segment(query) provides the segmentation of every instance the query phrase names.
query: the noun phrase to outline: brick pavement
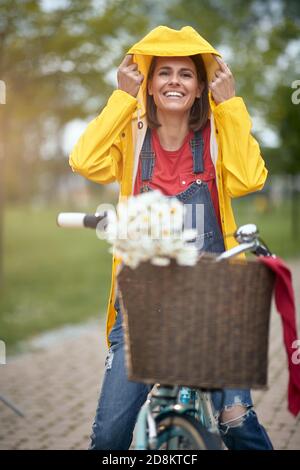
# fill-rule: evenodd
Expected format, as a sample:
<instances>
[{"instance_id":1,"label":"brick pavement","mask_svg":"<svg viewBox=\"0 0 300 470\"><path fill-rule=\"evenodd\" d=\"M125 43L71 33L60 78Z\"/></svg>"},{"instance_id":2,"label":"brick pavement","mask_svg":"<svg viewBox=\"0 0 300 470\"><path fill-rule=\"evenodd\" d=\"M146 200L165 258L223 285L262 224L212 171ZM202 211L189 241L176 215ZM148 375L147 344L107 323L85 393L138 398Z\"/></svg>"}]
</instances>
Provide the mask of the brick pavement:
<instances>
[{"instance_id":1,"label":"brick pavement","mask_svg":"<svg viewBox=\"0 0 300 470\"><path fill-rule=\"evenodd\" d=\"M103 320L78 327L66 328L41 337L31 344L31 350L14 357L9 357L6 365L0 365L0 395L2 395L23 411L25 418L17 415L0 401L0 449L86 449L89 442L89 436L104 370L106 351L104 333L105 329ZM300 449L300 416L295 419L287 410L286 394L287 390L287 370L285 353L283 348L280 316L272 309L269 357L269 389L265 391L254 391L253 396L259 418L268 431L276 449ZM292 268L298 306L300 306L300 260L289 263Z\"/></svg>"}]
</instances>

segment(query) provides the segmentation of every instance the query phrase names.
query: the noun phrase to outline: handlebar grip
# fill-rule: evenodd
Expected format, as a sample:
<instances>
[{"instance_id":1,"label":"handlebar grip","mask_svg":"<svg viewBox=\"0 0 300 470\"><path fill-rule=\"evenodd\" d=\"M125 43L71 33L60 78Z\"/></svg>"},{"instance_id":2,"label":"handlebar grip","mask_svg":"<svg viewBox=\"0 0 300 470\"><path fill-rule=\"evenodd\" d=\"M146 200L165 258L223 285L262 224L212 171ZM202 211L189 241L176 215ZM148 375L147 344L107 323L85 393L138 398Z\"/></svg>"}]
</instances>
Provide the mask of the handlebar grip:
<instances>
[{"instance_id":1,"label":"handlebar grip","mask_svg":"<svg viewBox=\"0 0 300 470\"><path fill-rule=\"evenodd\" d=\"M95 229L97 228L98 223L102 220L106 218L107 214L105 211L104 213L94 214L87 214L85 215L83 223L84 223L84 227Z\"/></svg>"},{"instance_id":2,"label":"handlebar grip","mask_svg":"<svg viewBox=\"0 0 300 470\"><path fill-rule=\"evenodd\" d=\"M82 228L86 227L89 228L96 229L98 223L106 217L106 212L97 214L91 214L71 212L69 213L59 213L57 217L57 224L59 227L72 228Z\"/></svg>"}]
</instances>

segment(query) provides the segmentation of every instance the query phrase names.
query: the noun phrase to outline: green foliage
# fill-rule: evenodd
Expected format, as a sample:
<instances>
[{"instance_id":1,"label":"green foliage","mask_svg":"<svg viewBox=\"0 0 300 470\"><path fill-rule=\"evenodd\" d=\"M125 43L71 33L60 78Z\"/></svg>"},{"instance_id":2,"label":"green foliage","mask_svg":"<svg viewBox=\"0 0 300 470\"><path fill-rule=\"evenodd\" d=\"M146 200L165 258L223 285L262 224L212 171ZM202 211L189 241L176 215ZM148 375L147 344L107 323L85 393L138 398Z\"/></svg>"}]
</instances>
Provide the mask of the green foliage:
<instances>
[{"instance_id":1,"label":"green foliage","mask_svg":"<svg viewBox=\"0 0 300 470\"><path fill-rule=\"evenodd\" d=\"M38 180L42 169L38 162L50 159L61 160L66 172L70 170L62 148L62 137L65 124L73 119L88 118L97 115L113 88L108 76L109 72L119 63L127 47L138 38L147 32L149 21L144 10L146 6L140 7L137 1L114 0L101 2L72 0L58 8L45 11L42 7L43 2L35 0L2 0L0 6L0 78L5 81L7 90L7 104L0 109L0 126L5 147L6 167L6 193L8 199L27 199L39 191ZM45 151L45 145L50 142L52 146Z\"/></svg>"},{"instance_id":2,"label":"green foliage","mask_svg":"<svg viewBox=\"0 0 300 470\"><path fill-rule=\"evenodd\" d=\"M290 87L294 81L300 78L300 65L299 61L300 45L300 2L296 0L252 0L245 2L238 0L209 0L201 2L197 0L179 0L172 3L167 11L170 24L180 27L186 24L192 25L220 51L232 69L236 82L236 90L238 95L243 97L251 115L259 117L261 121L259 136L264 137L264 126L268 126L276 133L279 140L279 147L275 149L265 149L263 154L268 156L268 167L271 172L295 173L299 172L299 125L300 121L299 116L300 105L291 104L291 95L294 90Z\"/></svg>"},{"instance_id":3,"label":"green foliage","mask_svg":"<svg viewBox=\"0 0 300 470\"><path fill-rule=\"evenodd\" d=\"M300 103L295 105L292 101L292 93L294 90L289 87L280 84L276 89L276 99L272 100L270 103L268 114L270 124L277 130L280 141L280 146L275 151L271 149L267 150L267 156L268 162L274 172L282 173L295 174L300 173L300 156L299 147L300 125Z\"/></svg>"},{"instance_id":4,"label":"green foliage","mask_svg":"<svg viewBox=\"0 0 300 470\"><path fill-rule=\"evenodd\" d=\"M62 145L64 126L73 119L90 119L98 114L115 85L112 81L112 72L120 62L126 50L137 40L158 24L165 24L176 29L188 24L194 27L217 48L222 52L229 63L236 79L237 94L243 96L251 114L258 116L279 135L282 144L281 126L286 125L289 140L296 142L298 130L293 127L293 113L289 112L283 124L281 115L274 113L272 105L281 93L280 87L285 85L288 89L300 74L298 62L289 48L292 44L296 49L300 30L300 3L296 0L251 0L247 2L240 0L170 0L164 5L158 0L96 0L56 2L52 8L45 10L41 0L2 0L0 4L0 79L7 83L7 104L0 107L0 127L5 148L6 196L8 200L20 200L29 199L43 190L39 183L41 175L53 177L70 171ZM280 104L284 109L290 105L290 98ZM59 165L47 165L48 160L60 161Z\"/></svg>"}]
</instances>

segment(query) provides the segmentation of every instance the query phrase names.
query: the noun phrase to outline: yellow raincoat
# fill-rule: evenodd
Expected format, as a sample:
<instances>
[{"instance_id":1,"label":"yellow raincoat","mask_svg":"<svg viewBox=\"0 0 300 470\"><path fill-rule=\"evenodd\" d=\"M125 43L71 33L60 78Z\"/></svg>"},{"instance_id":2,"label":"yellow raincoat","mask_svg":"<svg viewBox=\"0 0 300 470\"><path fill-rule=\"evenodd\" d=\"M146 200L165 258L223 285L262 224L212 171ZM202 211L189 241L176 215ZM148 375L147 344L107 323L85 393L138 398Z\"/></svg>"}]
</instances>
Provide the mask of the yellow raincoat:
<instances>
[{"instance_id":1,"label":"yellow raincoat","mask_svg":"<svg viewBox=\"0 0 300 470\"><path fill-rule=\"evenodd\" d=\"M133 59L138 65L139 70L145 78L136 99L122 90L114 90L102 112L88 126L79 139L72 152L69 161L72 169L87 178L100 184L105 184L117 181L120 185L120 197L132 195L138 164L138 160L147 126L145 113L147 74L153 56L188 56L196 54L202 54L209 82L218 66L212 54L221 55L191 27L184 27L179 31L163 26L158 26L129 50L127 54L133 54ZM260 154L259 145L250 133L251 129L251 121L242 97L234 97L216 106L209 92L211 130L210 147L211 157L216 169L218 194L222 227L227 249L236 244L234 238L228 235L233 234L236 226L231 206L231 198L238 197L262 189L267 176L267 170ZM115 273L120 260L113 256L111 289L107 313L107 341L109 346L108 335L115 322L116 314L114 307L115 293Z\"/></svg>"}]
</instances>

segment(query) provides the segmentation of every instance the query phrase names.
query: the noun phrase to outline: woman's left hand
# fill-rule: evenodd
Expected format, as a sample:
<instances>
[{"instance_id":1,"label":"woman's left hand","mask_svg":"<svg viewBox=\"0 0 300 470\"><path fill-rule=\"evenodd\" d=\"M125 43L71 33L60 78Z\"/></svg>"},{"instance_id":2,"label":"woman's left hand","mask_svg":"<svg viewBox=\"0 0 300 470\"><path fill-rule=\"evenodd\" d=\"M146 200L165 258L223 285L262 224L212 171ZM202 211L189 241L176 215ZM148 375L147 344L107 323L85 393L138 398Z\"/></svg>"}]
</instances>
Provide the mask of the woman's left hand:
<instances>
[{"instance_id":1,"label":"woman's left hand","mask_svg":"<svg viewBox=\"0 0 300 470\"><path fill-rule=\"evenodd\" d=\"M214 59L219 63L219 69L215 72L214 76L209 84L209 88L212 94L212 96L216 104L219 104L235 96L235 84L233 76L229 68L222 59L214 55Z\"/></svg>"}]
</instances>

